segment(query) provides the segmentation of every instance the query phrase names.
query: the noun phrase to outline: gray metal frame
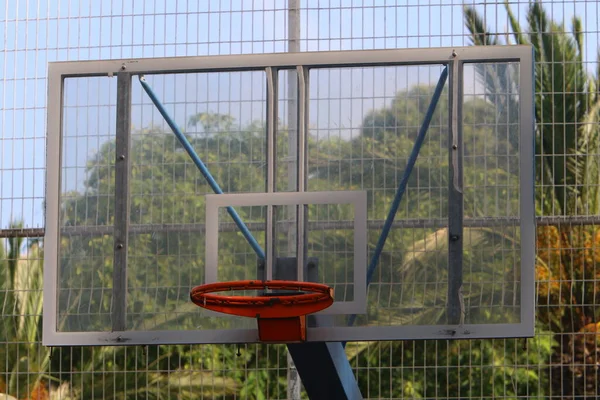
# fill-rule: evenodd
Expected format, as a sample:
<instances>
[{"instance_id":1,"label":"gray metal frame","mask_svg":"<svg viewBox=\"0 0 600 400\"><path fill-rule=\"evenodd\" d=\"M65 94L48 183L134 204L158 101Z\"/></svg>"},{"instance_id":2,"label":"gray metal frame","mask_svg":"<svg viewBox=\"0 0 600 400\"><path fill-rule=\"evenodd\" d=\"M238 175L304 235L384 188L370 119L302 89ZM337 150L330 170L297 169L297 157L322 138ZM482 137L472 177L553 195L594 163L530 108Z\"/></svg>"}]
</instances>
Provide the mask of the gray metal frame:
<instances>
[{"instance_id":1,"label":"gray metal frame","mask_svg":"<svg viewBox=\"0 0 600 400\"><path fill-rule=\"evenodd\" d=\"M448 309L448 319L457 325L463 324L465 313L461 289L462 285L463 249L463 216L464 212L463 189L463 161L462 157L463 147L462 130L460 129L461 109L458 105L462 103L460 63L452 63L449 73L450 97L449 101L450 127L451 140L448 141L448 150L450 171L448 189L448 289L447 293Z\"/></svg>"},{"instance_id":2,"label":"gray metal frame","mask_svg":"<svg viewBox=\"0 0 600 400\"><path fill-rule=\"evenodd\" d=\"M520 120L521 140L520 155L521 303L521 322L516 324L472 325L309 328L308 341L336 341L373 340L520 337L532 336L534 332L534 260L535 248L534 177L534 148L533 53L531 46L478 46L475 47L295 53L118 60L50 63L48 73L48 120L45 239L43 344L55 346L65 345L148 344L171 343L232 343L258 341L256 330L224 331L171 331L57 332L57 278L60 234L59 225L61 159L61 129L64 79L68 77L111 76L125 72L132 75L162 73L250 70L265 70L273 78L270 83L273 95L267 100L274 105L269 112L270 123L276 121L275 90L277 71L283 69L297 69L299 74L299 106L298 110L299 152L304 151L307 115L306 103L309 99L306 79L311 68L422 64L443 64L462 75L462 63L515 61L520 64ZM460 115L461 101L453 101L451 115ZM272 140L276 134L276 124L268 127ZM298 168L303 168L305 160L300 156ZM299 179L298 191L302 192L303 186ZM304 221L301 211L297 216ZM115 234L119 228L114 226Z\"/></svg>"},{"instance_id":3,"label":"gray metal frame","mask_svg":"<svg viewBox=\"0 0 600 400\"><path fill-rule=\"evenodd\" d=\"M114 259L113 286L112 295L112 308L113 314L112 331L122 331L126 329L127 291L127 273L128 257L129 223L130 196L129 179L131 167L130 149L131 145L131 137L130 133L131 127L131 74L126 72L118 72L116 145L115 176L115 187L122 190L115 190Z\"/></svg>"},{"instance_id":4,"label":"gray metal frame","mask_svg":"<svg viewBox=\"0 0 600 400\"><path fill-rule=\"evenodd\" d=\"M206 195L206 228L205 245L206 251L205 274L205 283L211 283L220 281L218 277L218 264L219 208L230 206L279 206L319 204L352 204L354 211L353 229L354 233L353 301L336 302L331 306L317 314L361 314L367 312L366 295L367 291L366 280L367 256L367 191L331 191L329 192L289 192L267 193L235 194ZM266 249L272 249L272 236L267 235ZM268 270L269 261L267 256L267 279L272 279L272 271ZM303 280L301 274L304 268L298 268L298 280ZM298 256L297 261L298 266L304 265L303 261ZM267 233L273 229L267 222Z\"/></svg>"}]
</instances>

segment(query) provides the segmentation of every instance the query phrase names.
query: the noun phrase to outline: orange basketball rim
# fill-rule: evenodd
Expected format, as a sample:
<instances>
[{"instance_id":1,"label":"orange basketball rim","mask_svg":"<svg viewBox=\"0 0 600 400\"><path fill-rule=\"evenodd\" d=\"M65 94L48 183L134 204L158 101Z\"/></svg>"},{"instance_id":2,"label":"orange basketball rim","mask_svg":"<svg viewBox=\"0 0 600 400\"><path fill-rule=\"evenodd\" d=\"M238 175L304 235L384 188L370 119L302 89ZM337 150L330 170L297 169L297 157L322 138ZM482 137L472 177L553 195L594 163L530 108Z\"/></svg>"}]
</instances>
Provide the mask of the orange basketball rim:
<instances>
[{"instance_id":1,"label":"orange basketball rim","mask_svg":"<svg viewBox=\"0 0 600 400\"><path fill-rule=\"evenodd\" d=\"M287 281L279 280L263 281L257 280L240 281L211 283L195 287L191 290L190 297L193 303L206 309L227 314L254 318L258 320L259 340L263 342L300 342L306 340L306 315L320 311L332 305L333 301L333 289L327 285L310 282ZM295 291L299 293L272 293L255 296L231 296L214 294L215 292L230 291L256 290L269 289L283 291Z\"/></svg>"}]
</instances>

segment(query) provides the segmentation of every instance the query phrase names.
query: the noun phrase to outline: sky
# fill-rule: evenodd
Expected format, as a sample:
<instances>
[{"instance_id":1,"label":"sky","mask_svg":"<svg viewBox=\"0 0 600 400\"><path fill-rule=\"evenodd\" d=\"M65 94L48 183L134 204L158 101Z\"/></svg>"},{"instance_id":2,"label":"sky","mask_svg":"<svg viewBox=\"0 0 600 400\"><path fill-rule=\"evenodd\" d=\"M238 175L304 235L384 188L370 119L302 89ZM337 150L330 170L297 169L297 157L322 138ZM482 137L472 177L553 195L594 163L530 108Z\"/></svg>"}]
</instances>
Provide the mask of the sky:
<instances>
[{"instance_id":1,"label":"sky","mask_svg":"<svg viewBox=\"0 0 600 400\"><path fill-rule=\"evenodd\" d=\"M22 219L27 227L43 227L46 103L46 74L47 62L108 59L282 52L287 51L287 13L285 0L222 1L168 0L129 1L21 0L5 1L0 3L0 31L3 35L0 51L0 228L6 228L12 220ZM321 51L452 46L469 45L462 18L462 2L439 0L384 1L370 0L303 0L301 14L301 51ZM594 69L599 36L599 6L597 1L544 1L545 8L554 19L569 21L573 15L581 16L586 34L586 61L590 70ZM474 0L466 4L475 4L493 31L501 34L507 31L507 19L502 4ZM510 4L523 24L527 1ZM158 93L166 93L158 84ZM182 116L177 122L186 124Z\"/></svg>"}]
</instances>

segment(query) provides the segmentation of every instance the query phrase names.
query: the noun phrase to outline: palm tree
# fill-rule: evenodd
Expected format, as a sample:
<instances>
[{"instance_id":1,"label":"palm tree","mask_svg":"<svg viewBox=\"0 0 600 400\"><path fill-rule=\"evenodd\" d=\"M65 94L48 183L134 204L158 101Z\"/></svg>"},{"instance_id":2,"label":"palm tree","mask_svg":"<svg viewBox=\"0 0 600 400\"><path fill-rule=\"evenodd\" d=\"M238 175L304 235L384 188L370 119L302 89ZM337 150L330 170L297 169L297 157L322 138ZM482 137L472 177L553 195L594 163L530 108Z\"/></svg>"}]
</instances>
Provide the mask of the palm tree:
<instances>
[{"instance_id":1,"label":"palm tree","mask_svg":"<svg viewBox=\"0 0 600 400\"><path fill-rule=\"evenodd\" d=\"M538 194L538 203L545 215L557 215L592 214L600 210L598 200L598 189L592 184L598 180L598 163L594 162L598 148L598 130L597 121L600 114L600 99L597 91L600 84L600 65L594 78L587 72L583 60L584 42L581 19L573 17L571 34L566 33L565 26L550 20L540 2L534 2L527 11L528 33L523 33L519 22L508 5L506 7L515 43L533 46L535 58L536 141L538 165L538 182L544 183L544 191ZM465 7L465 23L470 32L473 45L502 45L498 35L489 32L475 8ZM488 93L499 93L498 89L506 86L501 76L490 69L485 70L485 85Z\"/></svg>"},{"instance_id":2,"label":"palm tree","mask_svg":"<svg viewBox=\"0 0 600 400\"><path fill-rule=\"evenodd\" d=\"M535 57L535 97L537 181L537 209L541 214L558 216L593 215L600 213L599 188L600 179L598 158L600 142L600 130L597 122L600 115L600 63L593 76L586 69L584 59L584 42L581 19L573 17L571 31L567 32L565 26L550 19L540 2L533 2L526 13L527 28L525 32L507 3L506 7L514 43L532 45ZM594 266L600 259L595 248L599 239L597 228L569 223L567 218L564 223L553 226L541 226L538 230L538 252L536 268L539 282L538 291L538 304L552 306L538 308L538 320L553 329L560 347L555 347L553 375L554 390L564 398L583 395L598 395L600 390L597 386L598 372L591 368L576 368L570 363L582 365L596 356L596 340L582 340L580 332L597 331L599 320L592 307L596 300L591 280L596 279ZM465 7L465 20L473 45L503 45L498 36L487 29L475 8ZM479 73L488 93L495 93L500 78L491 69L480 69Z\"/></svg>"},{"instance_id":3,"label":"palm tree","mask_svg":"<svg viewBox=\"0 0 600 400\"><path fill-rule=\"evenodd\" d=\"M53 379L46 374L49 363L49 351L40 345L41 336L42 292L42 251L37 243L33 243L28 247L26 256L22 256L23 238L10 238L8 242L8 253L4 255L4 248L0 242L0 273L3 278L2 291L0 291L0 302L3 306L2 329L0 329L0 341L10 345L0 347L0 382L0 393L4 393L22 398L29 397L38 392L38 398L45 398L40 394L46 390L44 381ZM21 228L22 224L13 224L11 228Z\"/></svg>"}]
</instances>

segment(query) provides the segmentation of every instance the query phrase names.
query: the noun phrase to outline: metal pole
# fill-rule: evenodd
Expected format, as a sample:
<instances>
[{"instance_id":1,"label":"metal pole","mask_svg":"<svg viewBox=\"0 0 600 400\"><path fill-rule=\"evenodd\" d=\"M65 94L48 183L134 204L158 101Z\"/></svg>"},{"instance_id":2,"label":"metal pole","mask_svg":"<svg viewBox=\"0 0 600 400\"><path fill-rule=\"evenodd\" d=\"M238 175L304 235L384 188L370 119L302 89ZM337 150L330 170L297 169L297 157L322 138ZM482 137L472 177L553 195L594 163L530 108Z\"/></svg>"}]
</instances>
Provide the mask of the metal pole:
<instances>
[{"instance_id":1,"label":"metal pole","mask_svg":"<svg viewBox=\"0 0 600 400\"><path fill-rule=\"evenodd\" d=\"M298 78L296 70L288 70L288 91L287 95L288 101L287 119L288 129L288 189L294 191L298 190L297 172L298 168L297 158L298 150L298 128L297 124L298 108ZM288 0L288 52L299 52L300 48L299 44L300 32L300 19L299 0ZM290 229L288 235L288 254L292 255L296 248L296 238L294 230ZM288 220L293 221L296 216L296 206L289 206L287 216Z\"/></svg>"},{"instance_id":2,"label":"metal pole","mask_svg":"<svg viewBox=\"0 0 600 400\"><path fill-rule=\"evenodd\" d=\"M127 289L127 274L128 252L130 191L129 190L129 177L131 165L130 157L131 137L130 133L131 123L130 119L131 113L131 74L126 72L119 72L117 78L118 93L117 98L116 156L115 165L115 194L114 241L113 303L111 311L112 331L126 331Z\"/></svg>"},{"instance_id":3,"label":"metal pole","mask_svg":"<svg viewBox=\"0 0 600 400\"><path fill-rule=\"evenodd\" d=\"M451 325L460 325L464 324L465 311L462 291L463 277L463 207L463 178L462 129L460 121L462 121L462 108L460 102L461 97L460 66L459 62L455 59L452 64L452 68L450 72L450 82L451 104L450 108L451 126L451 143L449 143L449 159L450 167L448 201L448 312L448 319L447 323Z\"/></svg>"},{"instance_id":4,"label":"metal pole","mask_svg":"<svg viewBox=\"0 0 600 400\"><path fill-rule=\"evenodd\" d=\"M297 98L298 78L295 70L288 70L288 85L287 89L288 101L287 119L288 123L288 189L293 191L297 190L298 184L297 176L298 166L297 160L298 148L297 110L298 106ZM300 0L288 0L288 52L300 52ZM301 398L301 380L292 358L288 350L287 359L287 376L288 380L287 399L298 400ZM293 255L296 248L297 238L295 229L288 229L288 254ZM289 206L287 212L287 219L293 222L296 217L296 212L297 206Z\"/></svg>"}]
</instances>

